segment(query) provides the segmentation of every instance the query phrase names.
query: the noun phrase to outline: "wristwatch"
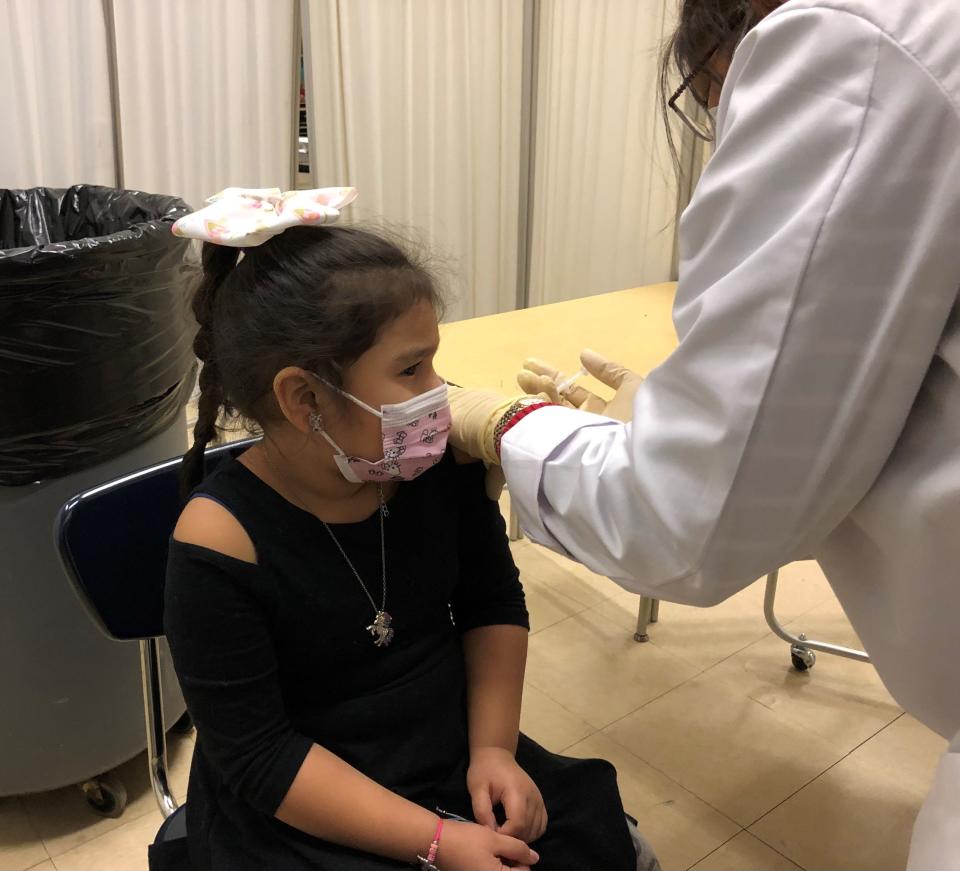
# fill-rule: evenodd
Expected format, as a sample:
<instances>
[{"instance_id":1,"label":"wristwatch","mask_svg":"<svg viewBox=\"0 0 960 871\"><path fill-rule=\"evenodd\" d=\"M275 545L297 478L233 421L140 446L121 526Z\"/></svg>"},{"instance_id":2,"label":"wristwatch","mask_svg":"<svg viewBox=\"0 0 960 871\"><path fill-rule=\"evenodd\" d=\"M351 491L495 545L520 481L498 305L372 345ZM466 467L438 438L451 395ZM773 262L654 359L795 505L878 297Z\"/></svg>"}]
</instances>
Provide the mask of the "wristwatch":
<instances>
[{"instance_id":1,"label":"wristwatch","mask_svg":"<svg viewBox=\"0 0 960 871\"><path fill-rule=\"evenodd\" d=\"M500 418L495 427L493 435L494 445L494 451L499 457L502 438L511 427L531 411L544 406L552 404L539 396L534 395L521 398L512 403Z\"/></svg>"}]
</instances>

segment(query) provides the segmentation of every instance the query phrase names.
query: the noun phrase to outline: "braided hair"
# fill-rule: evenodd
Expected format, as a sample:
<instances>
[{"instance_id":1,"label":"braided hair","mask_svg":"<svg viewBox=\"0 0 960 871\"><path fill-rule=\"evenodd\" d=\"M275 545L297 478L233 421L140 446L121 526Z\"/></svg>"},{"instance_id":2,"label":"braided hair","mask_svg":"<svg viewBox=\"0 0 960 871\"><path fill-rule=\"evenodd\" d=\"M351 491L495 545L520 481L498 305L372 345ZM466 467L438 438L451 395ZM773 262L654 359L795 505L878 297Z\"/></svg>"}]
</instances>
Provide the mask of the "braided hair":
<instances>
[{"instance_id":1,"label":"braided hair","mask_svg":"<svg viewBox=\"0 0 960 871\"><path fill-rule=\"evenodd\" d=\"M237 248L204 244L202 251L203 272L193 296L192 309L198 328L193 344L194 355L202 362L198 380L199 394L196 423L194 428L192 445L183 458L181 470L181 496L185 501L191 489L203 478L203 457L206 446L216 440L218 434L217 423L225 398L218 365L214 352L213 315L216 296L226 277L236 265L240 252Z\"/></svg>"}]
</instances>

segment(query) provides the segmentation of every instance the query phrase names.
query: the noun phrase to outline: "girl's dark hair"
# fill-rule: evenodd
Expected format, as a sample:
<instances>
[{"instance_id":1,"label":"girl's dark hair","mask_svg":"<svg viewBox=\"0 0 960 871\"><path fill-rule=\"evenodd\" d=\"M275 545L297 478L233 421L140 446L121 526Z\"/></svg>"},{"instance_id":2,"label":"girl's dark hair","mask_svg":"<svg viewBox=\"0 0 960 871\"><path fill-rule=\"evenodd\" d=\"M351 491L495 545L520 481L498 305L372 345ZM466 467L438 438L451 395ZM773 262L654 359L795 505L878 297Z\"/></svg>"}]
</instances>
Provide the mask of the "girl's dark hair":
<instances>
[{"instance_id":1,"label":"girl's dark hair","mask_svg":"<svg viewBox=\"0 0 960 871\"><path fill-rule=\"evenodd\" d=\"M672 120L668 102L681 80L701 64L715 47L719 56L731 56L746 34L773 9L781 5L786 0L680 0L676 27L664 46L661 56L659 72L659 87L663 120L668 143L675 167L680 172L679 153L671 125Z\"/></svg>"},{"instance_id":2,"label":"girl's dark hair","mask_svg":"<svg viewBox=\"0 0 960 871\"><path fill-rule=\"evenodd\" d=\"M201 363L198 409L193 445L183 458L180 492L185 499L202 478L204 448L217 438L220 412L262 425L280 414L272 390L274 375L286 366L298 366L317 373L335 387L342 387L342 372L374 344L381 329L420 301L427 301L441 314L444 304L431 272L423 262L380 234L354 227L293 227L240 255L240 249L204 243L202 254L203 271L193 298L193 311L199 327L193 347Z\"/></svg>"}]
</instances>

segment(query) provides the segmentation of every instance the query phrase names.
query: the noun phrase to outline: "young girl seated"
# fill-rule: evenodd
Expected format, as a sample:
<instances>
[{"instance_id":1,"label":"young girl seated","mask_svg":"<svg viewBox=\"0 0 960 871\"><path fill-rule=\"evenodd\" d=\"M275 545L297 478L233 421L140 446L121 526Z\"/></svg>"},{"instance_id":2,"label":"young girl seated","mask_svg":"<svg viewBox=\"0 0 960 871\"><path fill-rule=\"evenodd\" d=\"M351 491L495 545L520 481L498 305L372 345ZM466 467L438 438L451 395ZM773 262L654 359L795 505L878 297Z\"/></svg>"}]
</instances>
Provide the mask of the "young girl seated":
<instances>
[{"instance_id":1,"label":"young girl seated","mask_svg":"<svg viewBox=\"0 0 960 871\"><path fill-rule=\"evenodd\" d=\"M195 443L183 462L191 494L171 540L165 606L166 632L184 695L198 731L186 809L190 866L197 871L382 871L414 866L452 871L498 871L506 867L552 871L635 871L637 860L611 764L554 756L518 732L528 630L524 597L497 505L485 496L482 465L458 465L444 446L449 423L446 386L434 369L440 300L428 270L383 237L352 227L294 226L268 238L270 221L313 222L336 217L337 195L313 192L326 207L293 218L284 202L257 192L231 192L240 209L266 209L267 219L238 230L228 217L194 213L174 231L204 238L204 274L193 304L199 326L194 347L203 364ZM264 439L201 481L202 455L222 410L256 422ZM159 849L154 866L179 862Z\"/></svg>"}]
</instances>

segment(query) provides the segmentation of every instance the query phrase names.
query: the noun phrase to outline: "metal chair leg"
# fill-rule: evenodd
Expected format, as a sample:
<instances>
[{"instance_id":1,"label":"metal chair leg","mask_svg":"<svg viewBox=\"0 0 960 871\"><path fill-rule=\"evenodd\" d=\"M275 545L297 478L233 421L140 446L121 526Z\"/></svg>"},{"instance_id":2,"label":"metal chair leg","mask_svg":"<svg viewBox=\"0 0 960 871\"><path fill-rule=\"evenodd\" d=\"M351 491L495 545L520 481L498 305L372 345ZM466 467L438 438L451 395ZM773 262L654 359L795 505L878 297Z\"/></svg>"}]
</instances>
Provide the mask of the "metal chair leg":
<instances>
[{"instance_id":1,"label":"metal chair leg","mask_svg":"<svg viewBox=\"0 0 960 871\"><path fill-rule=\"evenodd\" d=\"M163 708L160 663L160 646L157 638L140 640L141 665L147 745L147 755L151 785L161 813L165 819L177 809L178 805L169 788L167 768L167 755Z\"/></svg>"},{"instance_id":2,"label":"metal chair leg","mask_svg":"<svg viewBox=\"0 0 960 871\"><path fill-rule=\"evenodd\" d=\"M657 623L659 620L659 616L660 600L654 598L652 601L650 617L650 623Z\"/></svg>"},{"instance_id":3,"label":"metal chair leg","mask_svg":"<svg viewBox=\"0 0 960 871\"><path fill-rule=\"evenodd\" d=\"M796 636L786 630L775 615L775 600L778 583L779 569L767 574L764 602L764 614L769 628L779 637L791 645L791 656L795 667L801 671L805 671L815 663L814 651L840 656L862 662L870 662L869 656L863 651L809 639L803 634Z\"/></svg>"},{"instance_id":4,"label":"metal chair leg","mask_svg":"<svg viewBox=\"0 0 960 871\"><path fill-rule=\"evenodd\" d=\"M649 641L649 636L647 631L649 623L656 622L655 616L655 612L659 601L643 596L639 598L637 625L634 636L634 640L639 643L643 643Z\"/></svg>"}]
</instances>

